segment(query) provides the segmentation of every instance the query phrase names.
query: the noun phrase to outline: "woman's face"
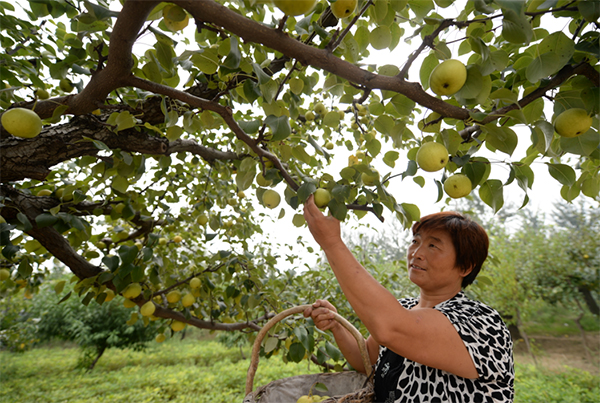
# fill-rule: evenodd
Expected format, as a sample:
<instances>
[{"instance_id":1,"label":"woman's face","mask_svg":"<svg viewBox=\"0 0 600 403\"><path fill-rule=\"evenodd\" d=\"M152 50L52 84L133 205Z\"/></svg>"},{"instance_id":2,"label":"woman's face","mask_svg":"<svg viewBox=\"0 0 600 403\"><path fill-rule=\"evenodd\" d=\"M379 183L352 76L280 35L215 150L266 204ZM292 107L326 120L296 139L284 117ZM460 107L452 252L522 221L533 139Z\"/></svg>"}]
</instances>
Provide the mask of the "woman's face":
<instances>
[{"instance_id":1,"label":"woman's face","mask_svg":"<svg viewBox=\"0 0 600 403\"><path fill-rule=\"evenodd\" d=\"M432 292L454 292L456 288L460 289L462 278L467 275L469 271L463 272L456 264L456 252L450 235L446 232L442 230L437 230L425 231L421 230L413 236L411 244L408 249L407 256L408 271L410 280L422 289Z\"/></svg>"}]
</instances>

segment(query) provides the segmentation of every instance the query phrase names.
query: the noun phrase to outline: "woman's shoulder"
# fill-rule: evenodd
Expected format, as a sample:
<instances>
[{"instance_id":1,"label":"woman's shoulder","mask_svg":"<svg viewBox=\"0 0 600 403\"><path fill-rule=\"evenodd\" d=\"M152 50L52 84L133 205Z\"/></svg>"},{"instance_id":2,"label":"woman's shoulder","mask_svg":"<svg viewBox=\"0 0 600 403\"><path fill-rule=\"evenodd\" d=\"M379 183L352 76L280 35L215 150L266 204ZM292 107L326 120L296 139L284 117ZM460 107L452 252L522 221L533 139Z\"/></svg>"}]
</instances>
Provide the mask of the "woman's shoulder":
<instances>
[{"instance_id":1,"label":"woman's shoulder","mask_svg":"<svg viewBox=\"0 0 600 403\"><path fill-rule=\"evenodd\" d=\"M493 308L480 301L468 298L465 293L462 291L454 297L436 306L436 308L448 316L453 316L458 321L462 321L475 318L484 319L484 318L494 323L503 324L500 314Z\"/></svg>"}]
</instances>

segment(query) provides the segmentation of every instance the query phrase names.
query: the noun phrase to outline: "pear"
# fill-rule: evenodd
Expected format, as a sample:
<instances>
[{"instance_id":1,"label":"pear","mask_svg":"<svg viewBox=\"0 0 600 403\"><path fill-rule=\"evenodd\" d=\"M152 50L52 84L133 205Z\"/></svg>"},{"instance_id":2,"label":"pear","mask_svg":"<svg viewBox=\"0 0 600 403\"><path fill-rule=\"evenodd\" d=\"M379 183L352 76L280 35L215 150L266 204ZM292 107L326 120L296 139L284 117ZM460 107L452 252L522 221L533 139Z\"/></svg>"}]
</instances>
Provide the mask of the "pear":
<instances>
[{"instance_id":1,"label":"pear","mask_svg":"<svg viewBox=\"0 0 600 403\"><path fill-rule=\"evenodd\" d=\"M470 179L466 175L460 174L455 174L446 179L444 183L444 191L451 197L456 199L461 198L466 196L471 193L472 188L472 184Z\"/></svg>"},{"instance_id":2,"label":"pear","mask_svg":"<svg viewBox=\"0 0 600 403\"><path fill-rule=\"evenodd\" d=\"M416 156L416 161L420 168L428 172L434 172L443 169L448 162L449 158L448 152L445 146L436 142L426 142L419 149Z\"/></svg>"},{"instance_id":3,"label":"pear","mask_svg":"<svg viewBox=\"0 0 600 403\"><path fill-rule=\"evenodd\" d=\"M431 73L429 80L429 85L431 89L435 94L449 96L454 94L460 90L466 82L467 76L467 71L465 65L460 61L453 59L449 59L436 66Z\"/></svg>"},{"instance_id":4,"label":"pear","mask_svg":"<svg viewBox=\"0 0 600 403\"><path fill-rule=\"evenodd\" d=\"M593 120L586 110L579 108L571 108L558 115L554 122L554 126L555 130L560 136L569 138L576 137L586 132L590 129Z\"/></svg>"}]
</instances>

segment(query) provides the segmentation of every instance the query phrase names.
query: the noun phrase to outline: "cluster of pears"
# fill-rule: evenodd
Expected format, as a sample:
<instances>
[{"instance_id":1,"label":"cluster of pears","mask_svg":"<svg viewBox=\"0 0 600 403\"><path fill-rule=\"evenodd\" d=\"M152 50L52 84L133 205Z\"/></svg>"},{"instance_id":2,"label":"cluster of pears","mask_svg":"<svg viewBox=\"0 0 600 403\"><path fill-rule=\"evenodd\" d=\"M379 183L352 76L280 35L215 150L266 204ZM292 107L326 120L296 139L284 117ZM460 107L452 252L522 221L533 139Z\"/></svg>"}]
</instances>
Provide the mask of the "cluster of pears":
<instances>
[{"instance_id":1,"label":"cluster of pears","mask_svg":"<svg viewBox=\"0 0 600 403\"><path fill-rule=\"evenodd\" d=\"M330 398L329 396L325 395L322 396L318 395L303 395L298 399L296 403L318 403Z\"/></svg>"},{"instance_id":2,"label":"cluster of pears","mask_svg":"<svg viewBox=\"0 0 600 403\"><path fill-rule=\"evenodd\" d=\"M444 168L447 164L449 160L449 152L443 144L435 142L426 142L418 149L416 156L416 161L420 168L428 172L435 172ZM472 182L465 174L455 174L447 178L444 184L444 190L451 198L461 198L469 195L472 189Z\"/></svg>"},{"instance_id":3,"label":"cluster of pears","mask_svg":"<svg viewBox=\"0 0 600 403\"><path fill-rule=\"evenodd\" d=\"M289 16L294 16L306 14L313 10L318 2L318 0L273 0L273 3L285 14ZM331 10L334 16L339 19L346 18L353 14L357 5L357 0L337 0L331 4Z\"/></svg>"}]
</instances>

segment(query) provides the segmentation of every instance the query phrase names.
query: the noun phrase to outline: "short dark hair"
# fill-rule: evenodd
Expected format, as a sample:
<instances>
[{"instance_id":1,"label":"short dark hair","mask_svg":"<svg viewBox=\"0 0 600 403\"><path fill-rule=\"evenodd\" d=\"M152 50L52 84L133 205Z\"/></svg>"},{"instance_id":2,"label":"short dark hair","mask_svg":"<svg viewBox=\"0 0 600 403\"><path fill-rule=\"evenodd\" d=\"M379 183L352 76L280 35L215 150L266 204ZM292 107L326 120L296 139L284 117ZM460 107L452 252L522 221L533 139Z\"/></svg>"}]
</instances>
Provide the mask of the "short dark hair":
<instances>
[{"instance_id":1,"label":"short dark hair","mask_svg":"<svg viewBox=\"0 0 600 403\"><path fill-rule=\"evenodd\" d=\"M435 213L423 217L411 227L413 235L422 230L428 231L435 230L442 230L449 234L452 240L456 254L456 263L463 272L471 268L471 272L463 278L461 286L464 288L473 283L488 255L489 241L488 235L481 225L476 222L469 217L457 212L451 211Z\"/></svg>"}]
</instances>

